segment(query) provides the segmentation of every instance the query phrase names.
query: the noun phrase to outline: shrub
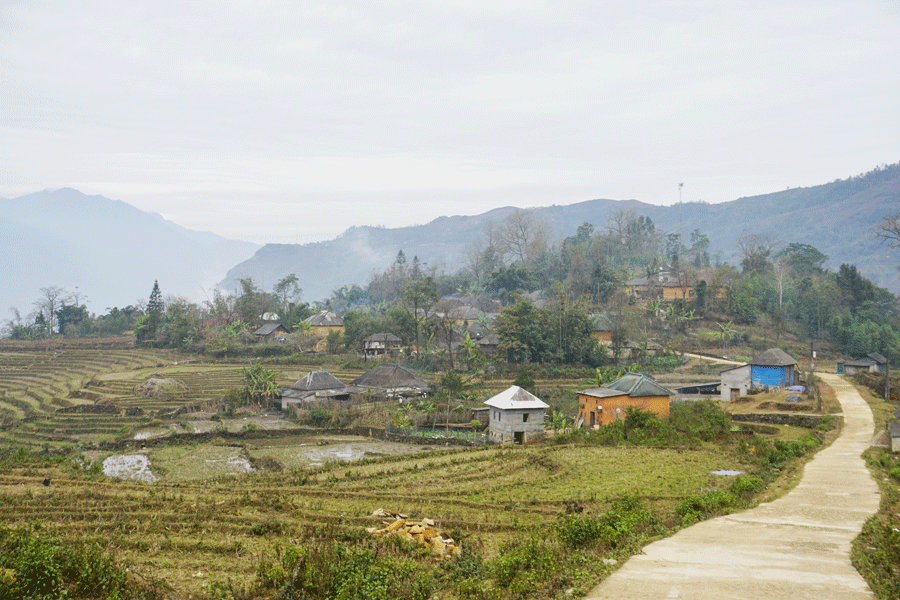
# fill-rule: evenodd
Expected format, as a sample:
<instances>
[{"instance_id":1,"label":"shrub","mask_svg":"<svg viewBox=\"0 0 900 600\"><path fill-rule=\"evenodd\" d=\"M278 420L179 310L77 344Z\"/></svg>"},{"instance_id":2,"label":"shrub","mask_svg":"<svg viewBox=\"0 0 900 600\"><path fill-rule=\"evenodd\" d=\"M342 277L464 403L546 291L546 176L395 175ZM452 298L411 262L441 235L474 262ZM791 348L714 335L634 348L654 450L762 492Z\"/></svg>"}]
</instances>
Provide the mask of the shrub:
<instances>
[{"instance_id":1,"label":"shrub","mask_svg":"<svg viewBox=\"0 0 900 600\"><path fill-rule=\"evenodd\" d=\"M607 549L615 549L633 547L648 536L659 532L660 523L655 515L645 508L637 496L624 496L614 502L608 511L597 516L579 515L561 517L556 526L557 535L562 543L569 548L577 548L600 545Z\"/></svg>"},{"instance_id":2,"label":"shrub","mask_svg":"<svg viewBox=\"0 0 900 600\"><path fill-rule=\"evenodd\" d=\"M15 598L23 600L40 600L69 597L162 600L163 593L150 584L139 584L127 576L127 570L119 565L98 547L84 544L66 542L60 539L36 535L31 528L14 530L0 529L0 568L12 570L12 577L0 577L0 598Z\"/></svg>"},{"instance_id":3,"label":"shrub","mask_svg":"<svg viewBox=\"0 0 900 600\"><path fill-rule=\"evenodd\" d=\"M730 420L718 403L711 400L702 400L693 402L677 402L672 404L670 418L674 426L679 432L692 438L697 438L704 441L713 441L727 434L730 430Z\"/></svg>"},{"instance_id":4,"label":"shrub","mask_svg":"<svg viewBox=\"0 0 900 600\"><path fill-rule=\"evenodd\" d=\"M701 496L696 496L690 497L677 504L675 512L682 520L682 525L688 525L696 521L707 519L715 513L727 507L736 503L736 498L732 493L720 490L714 490L706 493Z\"/></svg>"},{"instance_id":5,"label":"shrub","mask_svg":"<svg viewBox=\"0 0 900 600\"><path fill-rule=\"evenodd\" d=\"M728 490L736 496L747 498L747 497L755 495L760 492L765 488L765 482L758 477L744 475L740 475L735 478Z\"/></svg>"}]
</instances>

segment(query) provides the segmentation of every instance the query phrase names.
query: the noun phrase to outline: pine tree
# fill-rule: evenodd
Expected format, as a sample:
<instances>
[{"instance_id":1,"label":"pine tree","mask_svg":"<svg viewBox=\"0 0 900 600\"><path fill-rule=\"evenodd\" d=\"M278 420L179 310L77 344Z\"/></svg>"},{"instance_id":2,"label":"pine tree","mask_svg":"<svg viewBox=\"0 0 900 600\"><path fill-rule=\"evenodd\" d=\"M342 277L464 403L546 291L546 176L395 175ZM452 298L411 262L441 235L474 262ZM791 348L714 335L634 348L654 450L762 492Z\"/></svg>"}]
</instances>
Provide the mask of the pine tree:
<instances>
[{"instance_id":1,"label":"pine tree","mask_svg":"<svg viewBox=\"0 0 900 600\"><path fill-rule=\"evenodd\" d=\"M155 339L158 327L162 317L163 309L163 304L160 290L158 285L158 281L155 281L147 306L147 314L149 318L148 339Z\"/></svg>"}]
</instances>

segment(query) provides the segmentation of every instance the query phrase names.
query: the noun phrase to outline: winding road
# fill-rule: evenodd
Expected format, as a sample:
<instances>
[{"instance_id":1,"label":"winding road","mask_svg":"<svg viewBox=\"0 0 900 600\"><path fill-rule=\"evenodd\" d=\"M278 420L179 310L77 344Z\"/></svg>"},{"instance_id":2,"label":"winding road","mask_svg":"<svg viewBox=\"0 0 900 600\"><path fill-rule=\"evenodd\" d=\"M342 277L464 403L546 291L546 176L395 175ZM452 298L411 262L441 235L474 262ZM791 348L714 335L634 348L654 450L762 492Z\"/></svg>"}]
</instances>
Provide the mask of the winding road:
<instances>
[{"instance_id":1,"label":"winding road","mask_svg":"<svg viewBox=\"0 0 900 600\"><path fill-rule=\"evenodd\" d=\"M845 423L840 437L808 462L798 485L785 496L747 511L704 521L647 546L586 596L587 600L664 599L723 600L875 599L874 594L850 562L851 542L859 533L865 520L878 510L880 494L860 455L870 444L875 428L870 408L853 387L837 375L818 374L825 383L833 388L842 407Z\"/></svg>"}]
</instances>

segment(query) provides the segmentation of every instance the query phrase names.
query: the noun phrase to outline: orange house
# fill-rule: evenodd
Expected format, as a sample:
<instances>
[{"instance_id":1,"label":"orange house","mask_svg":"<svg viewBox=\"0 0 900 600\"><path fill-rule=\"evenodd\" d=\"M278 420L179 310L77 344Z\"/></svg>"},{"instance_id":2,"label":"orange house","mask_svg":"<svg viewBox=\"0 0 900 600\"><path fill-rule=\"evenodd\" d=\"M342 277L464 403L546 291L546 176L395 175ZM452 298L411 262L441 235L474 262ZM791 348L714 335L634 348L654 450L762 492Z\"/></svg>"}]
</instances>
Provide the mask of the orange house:
<instances>
[{"instance_id":1,"label":"orange house","mask_svg":"<svg viewBox=\"0 0 900 600\"><path fill-rule=\"evenodd\" d=\"M653 413L662 418L669 415L670 399L674 393L660 385L650 377L639 373L625 375L605 386L584 390L578 392L579 405L576 426L595 428L612 423L625 417L629 408L645 410Z\"/></svg>"}]
</instances>

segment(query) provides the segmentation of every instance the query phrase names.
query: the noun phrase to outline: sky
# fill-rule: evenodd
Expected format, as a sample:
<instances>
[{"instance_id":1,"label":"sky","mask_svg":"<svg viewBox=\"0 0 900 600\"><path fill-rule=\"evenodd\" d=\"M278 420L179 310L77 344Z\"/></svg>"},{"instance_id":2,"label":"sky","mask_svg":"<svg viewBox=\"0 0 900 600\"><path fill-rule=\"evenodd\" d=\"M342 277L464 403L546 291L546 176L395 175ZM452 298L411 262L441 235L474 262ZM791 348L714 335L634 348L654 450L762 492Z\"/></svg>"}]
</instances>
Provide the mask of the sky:
<instances>
[{"instance_id":1,"label":"sky","mask_svg":"<svg viewBox=\"0 0 900 600\"><path fill-rule=\"evenodd\" d=\"M513 0L249 1L208 0L0 1L0 196L8 198L65 186L123 201L192 229L260 243L304 243L333 238L352 225L404 226L425 223L441 215L479 214L496 207L563 205L600 198L667 204L699 200L714 203L841 179L900 161L900 0L692 1Z\"/></svg>"}]
</instances>

